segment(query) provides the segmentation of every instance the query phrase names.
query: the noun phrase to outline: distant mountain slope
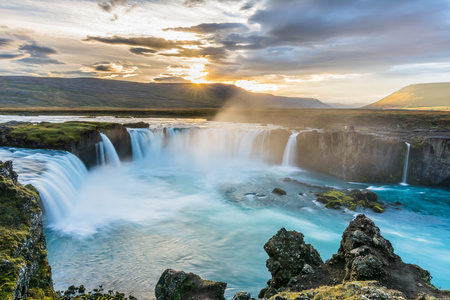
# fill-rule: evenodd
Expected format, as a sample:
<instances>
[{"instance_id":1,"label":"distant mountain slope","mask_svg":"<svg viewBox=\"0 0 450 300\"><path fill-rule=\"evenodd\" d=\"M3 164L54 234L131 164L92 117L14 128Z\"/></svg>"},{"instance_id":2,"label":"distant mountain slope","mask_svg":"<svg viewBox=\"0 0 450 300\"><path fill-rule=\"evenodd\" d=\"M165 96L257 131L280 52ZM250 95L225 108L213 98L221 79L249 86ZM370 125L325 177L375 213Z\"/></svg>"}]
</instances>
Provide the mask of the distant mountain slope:
<instances>
[{"instance_id":1,"label":"distant mountain slope","mask_svg":"<svg viewBox=\"0 0 450 300\"><path fill-rule=\"evenodd\" d=\"M172 108L215 108L235 106L262 108L329 108L331 107L315 99L309 98L292 98L263 94L251 93L232 85L218 84L163 83L138 83L114 80L107 80L88 78L52 78L34 77L0 76L0 107L6 108L19 107L95 108L159 108L163 109Z\"/></svg>"},{"instance_id":2,"label":"distant mountain slope","mask_svg":"<svg viewBox=\"0 0 450 300\"><path fill-rule=\"evenodd\" d=\"M427 108L432 109L450 109L450 82L445 82L443 83L435 83L415 84L407 86L375 103L366 106L366 108L387 109L423 109Z\"/></svg>"}]
</instances>

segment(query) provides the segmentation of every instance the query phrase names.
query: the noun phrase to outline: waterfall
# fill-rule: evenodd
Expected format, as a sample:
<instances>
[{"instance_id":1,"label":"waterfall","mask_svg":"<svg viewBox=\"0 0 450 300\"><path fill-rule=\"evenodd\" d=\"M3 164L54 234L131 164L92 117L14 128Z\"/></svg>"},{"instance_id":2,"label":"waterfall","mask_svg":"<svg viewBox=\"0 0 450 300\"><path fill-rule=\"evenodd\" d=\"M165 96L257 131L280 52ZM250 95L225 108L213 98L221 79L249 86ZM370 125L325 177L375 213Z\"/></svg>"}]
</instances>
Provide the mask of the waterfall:
<instances>
[{"instance_id":1,"label":"waterfall","mask_svg":"<svg viewBox=\"0 0 450 300\"><path fill-rule=\"evenodd\" d=\"M282 164L282 165L287 166L296 166L297 162L297 137L299 133L300 132L293 132L290 136L287 143L283 157Z\"/></svg>"},{"instance_id":2,"label":"waterfall","mask_svg":"<svg viewBox=\"0 0 450 300\"><path fill-rule=\"evenodd\" d=\"M120 159L112 143L106 135L102 133L100 133L100 135L102 139L102 141L97 148L100 154L100 160L98 156L97 157L97 161L101 163L102 165L106 163L107 164L115 166L120 166L121 164Z\"/></svg>"},{"instance_id":3,"label":"waterfall","mask_svg":"<svg viewBox=\"0 0 450 300\"><path fill-rule=\"evenodd\" d=\"M408 166L410 150L410 143L406 142L405 143L407 147L406 155L405 159L404 170L403 168L402 184L407 184L406 179L407 181L407 176Z\"/></svg>"},{"instance_id":4,"label":"waterfall","mask_svg":"<svg viewBox=\"0 0 450 300\"><path fill-rule=\"evenodd\" d=\"M78 201L78 192L85 179L88 174L87 170L83 163L74 155L68 152L51 150L38 150L14 148L0 148L0 158L14 161L14 169L19 173L19 180L23 185L30 184L36 187L39 192L46 215L50 224L54 224L64 219Z\"/></svg>"},{"instance_id":5,"label":"waterfall","mask_svg":"<svg viewBox=\"0 0 450 300\"><path fill-rule=\"evenodd\" d=\"M150 143L150 140L154 139L154 135L153 132L148 129L141 129L127 128L127 130L130 136L131 141L132 153L133 160L142 160L146 155L148 151Z\"/></svg>"},{"instance_id":6,"label":"waterfall","mask_svg":"<svg viewBox=\"0 0 450 300\"><path fill-rule=\"evenodd\" d=\"M205 128L199 129L197 128L185 129L165 127L156 129L143 129L127 128L130 136L132 147L133 160L139 160L143 158L151 156L155 159L163 157L170 159L184 159L193 162L204 163L206 164L215 160L219 161L226 158L248 159L264 161L268 155L266 141L266 137L269 131L258 129L239 129Z\"/></svg>"}]
</instances>

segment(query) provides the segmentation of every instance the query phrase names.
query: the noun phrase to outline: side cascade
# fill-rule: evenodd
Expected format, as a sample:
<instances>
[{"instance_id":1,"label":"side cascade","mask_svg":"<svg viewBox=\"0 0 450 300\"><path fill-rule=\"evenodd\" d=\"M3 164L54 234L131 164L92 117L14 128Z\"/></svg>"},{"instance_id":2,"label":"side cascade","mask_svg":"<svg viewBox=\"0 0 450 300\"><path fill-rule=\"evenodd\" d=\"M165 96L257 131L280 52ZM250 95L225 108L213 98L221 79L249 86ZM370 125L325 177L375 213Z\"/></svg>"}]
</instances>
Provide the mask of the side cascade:
<instances>
[{"instance_id":1,"label":"side cascade","mask_svg":"<svg viewBox=\"0 0 450 300\"><path fill-rule=\"evenodd\" d=\"M410 147L410 143L406 142L405 142L407 149L406 154L404 167L403 172L402 180L401 184L406 185L407 183L407 179L408 165L409 161Z\"/></svg>"},{"instance_id":2,"label":"side cascade","mask_svg":"<svg viewBox=\"0 0 450 300\"><path fill-rule=\"evenodd\" d=\"M293 132L290 136L287 143L283 157L282 164L284 166L296 166L297 162L297 137L299 133L300 132Z\"/></svg>"},{"instance_id":3,"label":"side cascade","mask_svg":"<svg viewBox=\"0 0 450 300\"><path fill-rule=\"evenodd\" d=\"M112 143L106 135L102 133L100 133L100 135L102 139L102 141L96 144L97 157L97 161L98 165L106 165L121 166L121 162L119 157Z\"/></svg>"},{"instance_id":4,"label":"side cascade","mask_svg":"<svg viewBox=\"0 0 450 300\"><path fill-rule=\"evenodd\" d=\"M88 175L88 171L82 161L72 154L64 151L43 150L11 148L5 149L0 149L0 157L14 161L14 167L19 174L24 173L26 175L20 175L19 179L22 184L31 184L36 187L39 192L47 219L50 224L54 224L63 220L72 210L78 201L78 193L83 183Z\"/></svg>"}]
</instances>

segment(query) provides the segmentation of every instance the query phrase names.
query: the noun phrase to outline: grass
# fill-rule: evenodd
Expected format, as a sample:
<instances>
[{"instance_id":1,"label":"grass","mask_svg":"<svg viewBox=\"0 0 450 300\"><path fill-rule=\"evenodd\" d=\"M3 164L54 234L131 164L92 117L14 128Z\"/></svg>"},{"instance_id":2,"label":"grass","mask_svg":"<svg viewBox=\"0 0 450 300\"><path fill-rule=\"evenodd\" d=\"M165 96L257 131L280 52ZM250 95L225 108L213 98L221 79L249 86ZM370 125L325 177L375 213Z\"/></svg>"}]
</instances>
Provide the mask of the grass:
<instances>
[{"instance_id":1,"label":"grass","mask_svg":"<svg viewBox=\"0 0 450 300\"><path fill-rule=\"evenodd\" d=\"M355 281L341 284L334 286L323 286L315 289L307 290L300 292L286 292L280 293L271 297L270 300L274 300L279 297L290 300L294 300L301 296L316 300L328 299L332 300L337 299L354 300L367 299L368 296L371 299L402 299L406 299L401 292L394 290L390 290L382 286L375 281ZM431 296L425 299L432 299Z\"/></svg>"},{"instance_id":2,"label":"grass","mask_svg":"<svg viewBox=\"0 0 450 300\"><path fill-rule=\"evenodd\" d=\"M99 130L111 127L115 125L114 123L77 122L66 122L64 123L41 123L35 124L25 123L10 127L11 129L8 135L13 139L18 139L51 146L63 146L73 141L76 142L81 140L83 134L89 131Z\"/></svg>"}]
</instances>

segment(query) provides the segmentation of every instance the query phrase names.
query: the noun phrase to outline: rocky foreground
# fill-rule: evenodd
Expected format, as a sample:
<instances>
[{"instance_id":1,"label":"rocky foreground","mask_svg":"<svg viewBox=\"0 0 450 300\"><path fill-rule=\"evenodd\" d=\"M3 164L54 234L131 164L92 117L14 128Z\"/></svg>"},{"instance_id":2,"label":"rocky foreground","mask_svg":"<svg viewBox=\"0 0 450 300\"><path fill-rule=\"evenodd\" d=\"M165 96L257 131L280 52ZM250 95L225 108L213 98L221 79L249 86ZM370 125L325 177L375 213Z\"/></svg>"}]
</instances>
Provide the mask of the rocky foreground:
<instances>
[{"instance_id":1,"label":"rocky foreground","mask_svg":"<svg viewBox=\"0 0 450 300\"><path fill-rule=\"evenodd\" d=\"M351 222L344 232L338 253L324 263L316 249L311 245L305 243L303 234L295 231L288 231L282 227L263 247L269 256L266 265L272 275L267 287L263 288L259 294L257 299L267 299L282 300L293 299L297 300L316 299L450 299L450 291L441 291L432 285L430 273L416 265L404 263L398 255L394 254L394 250L390 242L380 235L380 230L373 221L361 213ZM155 293L158 300L178 299L182 300L197 299L225 299L224 294L226 283L201 280L196 274L166 270L161 277L157 285ZM234 296L234 300L252 300L251 295L245 292L239 292Z\"/></svg>"}]
</instances>

